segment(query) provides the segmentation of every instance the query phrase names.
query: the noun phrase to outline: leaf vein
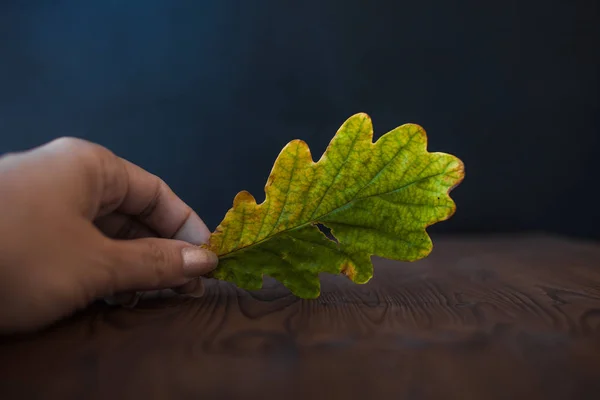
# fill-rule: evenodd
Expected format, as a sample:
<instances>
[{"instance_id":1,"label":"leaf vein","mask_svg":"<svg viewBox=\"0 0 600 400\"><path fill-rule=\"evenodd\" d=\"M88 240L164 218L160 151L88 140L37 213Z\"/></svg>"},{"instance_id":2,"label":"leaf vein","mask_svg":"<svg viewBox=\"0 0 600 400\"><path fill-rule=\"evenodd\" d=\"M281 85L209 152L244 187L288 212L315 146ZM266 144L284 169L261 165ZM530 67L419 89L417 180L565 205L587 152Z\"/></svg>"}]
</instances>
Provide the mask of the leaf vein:
<instances>
[{"instance_id":1,"label":"leaf vein","mask_svg":"<svg viewBox=\"0 0 600 400\"><path fill-rule=\"evenodd\" d=\"M363 119L361 123L359 130L358 128L359 133L357 133L353 140L344 160L342 164L338 169L336 174L333 180L329 186L328 186L313 212L309 218L309 219L313 220L312 219L320 207L323 201L335 183L351 155L353 149L360 136L360 132L361 132L364 125L365 119Z\"/></svg>"}]
</instances>

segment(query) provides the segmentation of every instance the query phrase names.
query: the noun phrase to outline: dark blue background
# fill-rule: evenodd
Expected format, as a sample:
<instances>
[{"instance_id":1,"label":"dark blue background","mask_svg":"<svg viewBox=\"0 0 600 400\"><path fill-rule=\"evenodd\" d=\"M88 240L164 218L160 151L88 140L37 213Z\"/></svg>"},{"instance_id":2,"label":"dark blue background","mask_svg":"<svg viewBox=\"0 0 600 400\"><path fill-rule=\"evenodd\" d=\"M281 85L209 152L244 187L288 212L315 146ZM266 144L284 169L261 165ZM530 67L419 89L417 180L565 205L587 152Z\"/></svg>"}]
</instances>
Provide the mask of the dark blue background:
<instances>
[{"instance_id":1,"label":"dark blue background","mask_svg":"<svg viewBox=\"0 0 600 400\"><path fill-rule=\"evenodd\" d=\"M306 139L317 159L341 122L360 110L372 115L377 136L405 122L418 122L429 132L430 150L454 153L466 162L467 180L453 193L460 209L452 220L435 227L437 231L470 232L540 230L600 238L598 146L600 142L600 14L598 0L544 1L305 1L180 1L168 0L124 1L15 1L0 1L0 152L27 149L62 135L80 136L104 145L165 179L214 228L231 204L236 191L248 188L259 200L272 163L283 145L294 138Z\"/></svg>"}]
</instances>

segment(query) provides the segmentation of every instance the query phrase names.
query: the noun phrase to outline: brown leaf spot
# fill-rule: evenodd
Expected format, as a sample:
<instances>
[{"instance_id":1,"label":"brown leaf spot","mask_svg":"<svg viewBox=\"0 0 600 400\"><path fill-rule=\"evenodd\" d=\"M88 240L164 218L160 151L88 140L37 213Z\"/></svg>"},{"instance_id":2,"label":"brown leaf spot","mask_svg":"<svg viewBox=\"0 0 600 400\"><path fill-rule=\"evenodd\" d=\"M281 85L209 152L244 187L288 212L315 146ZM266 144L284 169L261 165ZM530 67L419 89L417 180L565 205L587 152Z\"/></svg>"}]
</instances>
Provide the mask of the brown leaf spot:
<instances>
[{"instance_id":1,"label":"brown leaf spot","mask_svg":"<svg viewBox=\"0 0 600 400\"><path fill-rule=\"evenodd\" d=\"M356 270L354 265L348 262L345 262L342 266L340 272L345 275L352 280L353 280L356 275Z\"/></svg>"}]
</instances>

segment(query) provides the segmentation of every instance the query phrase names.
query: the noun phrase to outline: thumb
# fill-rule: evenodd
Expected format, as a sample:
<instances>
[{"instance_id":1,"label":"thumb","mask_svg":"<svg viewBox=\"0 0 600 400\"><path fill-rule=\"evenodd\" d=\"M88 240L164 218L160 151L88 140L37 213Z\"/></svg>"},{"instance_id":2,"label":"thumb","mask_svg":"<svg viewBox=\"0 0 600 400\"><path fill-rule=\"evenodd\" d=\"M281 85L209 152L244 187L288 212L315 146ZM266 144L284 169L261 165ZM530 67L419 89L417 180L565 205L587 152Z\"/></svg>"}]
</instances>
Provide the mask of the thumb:
<instances>
[{"instance_id":1,"label":"thumb","mask_svg":"<svg viewBox=\"0 0 600 400\"><path fill-rule=\"evenodd\" d=\"M112 241L110 252L112 256L108 265L110 280L109 285L106 289L109 294L121 292L170 288L182 285L193 279L206 274L213 270L218 265L218 258L213 252L182 241L154 238L145 238L123 241Z\"/></svg>"}]
</instances>

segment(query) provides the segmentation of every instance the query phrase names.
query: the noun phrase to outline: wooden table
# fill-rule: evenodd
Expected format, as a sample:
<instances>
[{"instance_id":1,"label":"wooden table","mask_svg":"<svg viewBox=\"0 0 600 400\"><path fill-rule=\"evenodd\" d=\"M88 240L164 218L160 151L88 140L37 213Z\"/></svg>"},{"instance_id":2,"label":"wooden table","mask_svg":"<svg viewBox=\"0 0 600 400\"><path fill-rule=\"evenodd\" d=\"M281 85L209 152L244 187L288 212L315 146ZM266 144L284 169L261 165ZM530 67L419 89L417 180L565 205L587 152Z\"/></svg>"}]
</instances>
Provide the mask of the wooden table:
<instances>
[{"instance_id":1,"label":"wooden table","mask_svg":"<svg viewBox=\"0 0 600 400\"><path fill-rule=\"evenodd\" d=\"M183 298L142 303L135 309L110 308L99 305L43 333L28 337L4 338L0 343L0 398L37 399L155 399L240 398L411 399L600 399L600 245L542 236L497 237L485 238L434 238L435 248L430 257L414 264L375 259L375 276L367 285L354 285L342 276L324 276L322 296L315 300L298 300L273 280L259 293L246 293L224 282L210 282L206 295L200 299Z\"/></svg>"}]
</instances>

